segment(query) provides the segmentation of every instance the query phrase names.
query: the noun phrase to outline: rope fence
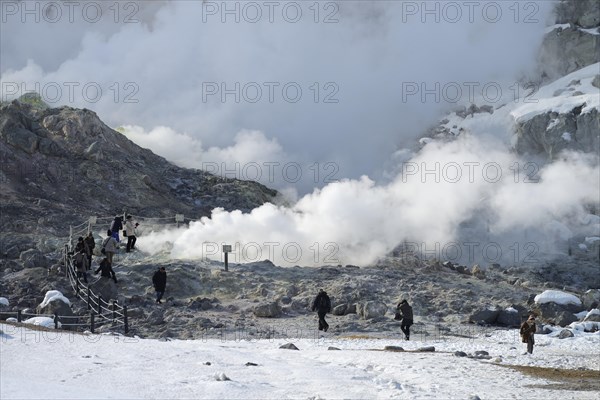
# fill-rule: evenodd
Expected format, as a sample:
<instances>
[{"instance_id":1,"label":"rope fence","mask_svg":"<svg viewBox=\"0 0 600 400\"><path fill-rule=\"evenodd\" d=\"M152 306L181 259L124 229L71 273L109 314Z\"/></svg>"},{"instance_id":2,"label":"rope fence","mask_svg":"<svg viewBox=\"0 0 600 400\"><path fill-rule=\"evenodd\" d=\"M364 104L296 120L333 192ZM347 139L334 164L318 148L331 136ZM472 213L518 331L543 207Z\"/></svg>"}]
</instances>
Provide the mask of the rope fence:
<instances>
[{"instance_id":1,"label":"rope fence","mask_svg":"<svg viewBox=\"0 0 600 400\"><path fill-rule=\"evenodd\" d=\"M112 216L90 216L88 220L78 225L70 226L68 241L64 247L64 259L65 271L75 295L87 305L88 316L83 317L47 316L54 319L55 326L80 327L89 327L92 334L99 325L111 324L111 329L123 329L126 335L129 331L129 323L127 306L120 305L116 300L109 303L89 287L98 281L87 284L77 277L76 267L71 256L74 244L74 238L83 237L91 233L96 226L108 225L116 218ZM127 215L131 215L134 220L141 222L142 228L137 231L155 227L178 227L182 224L187 224L196 220L186 218L181 213L171 217L148 217L130 214L124 212L122 216L124 222ZM65 319L83 319L90 318L84 323L68 323ZM20 323L24 314L18 312L17 318Z\"/></svg>"},{"instance_id":2,"label":"rope fence","mask_svg":"<svg viewBox=\"0 0 600 400\"><path fill-rule=\"evenodd\" d=\"M110 304L100 295L93 292L89 284L84 283L77 276L76 269L70 254L70 244L66 244L64 250L64 258L66 273L76 296L86 303L90 318L90 329L93 334L98 323L111 323L113 328L122 327L126 335L129 331L129 327L127 311L127 306L122 306L115 300Z\"/></svg>"}]
</instances>

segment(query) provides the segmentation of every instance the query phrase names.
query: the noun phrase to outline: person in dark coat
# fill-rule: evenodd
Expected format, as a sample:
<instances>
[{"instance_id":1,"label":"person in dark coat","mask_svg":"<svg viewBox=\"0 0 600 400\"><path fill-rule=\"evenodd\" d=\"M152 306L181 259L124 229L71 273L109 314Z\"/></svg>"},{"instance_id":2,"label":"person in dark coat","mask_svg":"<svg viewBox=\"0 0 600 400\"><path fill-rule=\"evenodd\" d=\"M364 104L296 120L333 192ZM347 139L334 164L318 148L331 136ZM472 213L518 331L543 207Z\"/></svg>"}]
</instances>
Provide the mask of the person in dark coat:
<instances>
[{"instance_id":1,"label":"person in dark coat","mask_svg":"<svg viewBox=\"0 0 600 400\"><path fill-rule=\"evenodd\" d=\"M119 231L123 229L122 218L123 217L116 216L112 222L110 228L111 234L112 232L112 237L114 237L117 242L120 242L119 233Z\"/></svg>"},{"instance_id":2,"label":"person in dark coat","mask_svg":"<svg viewBox=\"0 0 600 400\"><path fill-rule=\"evenodd\" d=\"M109 260L105 257L101 262L99 268L95 271L95 275L96 274L101 271L101 277L104 277L111 278L111 276L115 283L117 283L116 275Z\"/></svg>"},{"instance_id":3,"label":"person in dark coat","mask_svg":"<svg viewBox=\"0 0 600 400\"><path fill-rule=\"evenodd\" d=\"M84 238L82 237L78 237L78 240L75 246L74 254L75 252L75 254L79 252L81 250L85 250L85 245Z\"/></svg>"},{"instance_id":4,"label":"person in dark coat","mask_svg":"<svg viewBox=\"0 0 600 400\"><path fill-rule=\"evenodd\" d=\"M405 340L410 340L410 326L413 325L413 310L405 298L397 306L397 312L402 322L400 327L402 331L405 335Z\"/></svg>"},{"instance_id":5,"label":"person in dark coat","mask_svg":"<svg viewBox=\"0 0 600 400\"><path fill-rule=\"evenodd\" d=\"M83 248L81 248L73 257L73 259L78 279L82 279L86 284L88 283L87 276L87 269L88 271L87 262L88 262L87 257Z\"/></svg>"},{"instance_id":6,"label":"person in dark coat","mask_svg":"<svg viewBox=\"0 0 600 400\"><path fill-rule=\"evenodd\" d=\"M93 251L95 247L95 239L92 233L93 232L89 232L87 236L84 239L84 243L86 246L85 250L88 260L88 268L86 269L90 270L91 268Z\"/></svg>"},{"instance_id":7,"label":"person in dark coat","mask_svg":"<svg viewBox=\"0 0 600 400\"><path fill-rule=\"evenodd\" d=\"M152 279L153 285L156 291L156 304L162 304L161 300L164 293L166 289L167 276L166 272L165 267L160 267L154 274Z\"/></svg>"},{"instance_id":8,"label":"person in dark coat","mask_svg":"<svg viewBox=\"0 0 600 400\"><path fill-rule=\"evenodd\" d=\"M527 321L523 322L520 328L520 333L523 343L527 343L527 353L532 354L533 350L534 343L534 335L536 331L535 317L534 315L530 315Z\"/></svg>"},{"instance_id":9,"label":"person in dark coat","mask_svg":"<svg viewBox=\"0 0 600 400\"><path fill-rule=\"evenodd\" d=\"M321 288L313 302L312 307L312 312L316 311L319 318L318 329L327 332L329 326L325 319L326 314L331 311L331 302L329 297L326 292Z\"/></svg>"}]
</instances>

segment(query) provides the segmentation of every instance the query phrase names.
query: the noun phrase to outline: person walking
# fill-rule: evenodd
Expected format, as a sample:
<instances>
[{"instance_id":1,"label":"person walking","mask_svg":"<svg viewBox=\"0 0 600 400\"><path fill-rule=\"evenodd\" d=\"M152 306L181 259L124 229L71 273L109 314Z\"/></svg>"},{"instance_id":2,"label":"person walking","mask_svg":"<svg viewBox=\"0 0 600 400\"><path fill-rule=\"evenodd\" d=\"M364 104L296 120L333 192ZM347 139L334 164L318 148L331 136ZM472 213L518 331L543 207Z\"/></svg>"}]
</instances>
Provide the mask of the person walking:
<instances>
[{"instance_id":1,"label":"person walking","mask_svg":"<svg viewBox=\"0 0 600 400\"><path fill-rule=\"evenodd\" d=\"M135 229L140 225L136 222L134 222L131 215L126 216L125 230L127 238L126 252L130 252L131 250L135 249L135 244L137 239L135 233Z\"/></svg>"},{"instance_id":2,"label":"person walking","mask_svg":"<svg viewBox=\"0 0 600 400\"><path fill-rule=\"evenodd\" d=\"M326 314L331 311L331 302L329 297L326 292L321 288L319 292L313 301L312 308L312 312L316 311L318 315L319 320L318 325L318 329L327 332L329 326L325 319Z\"/></svg>"},{"instance_id":3,"label":"person walking","mask_svg":"<svg viewBox=\"0 0 600 400\"><path fill-rule=\"evenodd\" d=\"M102 254L106 256L106 258L112 267L114 253L116 253L119 246L118 242L116 240L112 234L111 230L107 230L107 236L104 240L102 244Z\"/></svg>"},{"instance_id":4,"label":"person walking","mask_svg":"<svg viewBox=\"0 0 600 400\"><path fill-rule=\"evenodd\" d=\"M163 296L166 289L167 276L166 271L164 266L158 269L154 274L152 280L156 293L156 304L162 304L161 300Z\"/></svg>"},{"instance_id":5,"label":"person walking","mask_svg":"<svg viewBox=\"0 0 600 400\"><path fill-rule=\"evenodd\" d=\"M413 310L406 299L403 299L397 306L397 316L401 321L401 329L405 336L405 340L410 340L410 326L413 325Z\"/></svg>"},{"instance_id":6,"label":"person walking","mask_svg":"<svg viewBox=\"0 0 600 400\"><path fill-rule=\"evenodd\" d=\"M74 253L78 253L80 250L85 249L85 245L84 238L82 237L78 237L78 240L75 246L75 248Z\"/></svg>"},{"instance_id":7,"label":"person walking","mask_svg":"<svg viewBox=\"0 0 600 400\"><path fill-rule=\"evenodd\" d=\"M88 260L88 264L87 269L91 271L92 259L93 251L95 247L95 239L92 232L89 232L87 236L84 239L84 243L86 246L86 253Z\"/></svg>"},{"instance_id":8,"label":"person walking","mask_svg":"<svg viewBox=\"0 0 600 400\"><path fill-rule=\"evenodd\" d=\"M87 275L88 265L88 261L86 253L84 248L81 248L73 257L73 259L75 266L78 280L79 279L83 278L84 283L88 284Z\"/></svg>"},{"instance_id":9,"label":"person walking","mask_svg":"<svg viewBox=\"0 0 600 400\"><path fill-rule=\"evenodd\" d=\"M123 217L117 216L116 216L112 222L110 228L112 235L115 238L116 242L120 242L119 233L119 231L123 229L122 218Z\"/></svg>"},{"instance_id":10,"label":"person walking","mask_svg":"<svg viewBox=\"0 0 600 400\"><path fill-rule=\"evenodd\" d=\"M520 328L520 333L523 343L527 343L527 349L527 353L532 354L533 350L533 347L535 343L534 339L534 335L536 331L535 317L534 315L530 315L527 321L523 322Z\"/></svg>"},{"instance_id":11,"label":"person walking","mask_svg":"<svg viewBox=\"0 0 600 400\"><path fill-rule=\"evenodd\" d=\"M117 281L116 274L112 268L112 264L109 262L107 257L105 257L101 262L98 268L97 270L96 268L95 274L98 274L98 272L101 272L101 277L112 278L116 285Z\"/></svg>"}]
</instances>

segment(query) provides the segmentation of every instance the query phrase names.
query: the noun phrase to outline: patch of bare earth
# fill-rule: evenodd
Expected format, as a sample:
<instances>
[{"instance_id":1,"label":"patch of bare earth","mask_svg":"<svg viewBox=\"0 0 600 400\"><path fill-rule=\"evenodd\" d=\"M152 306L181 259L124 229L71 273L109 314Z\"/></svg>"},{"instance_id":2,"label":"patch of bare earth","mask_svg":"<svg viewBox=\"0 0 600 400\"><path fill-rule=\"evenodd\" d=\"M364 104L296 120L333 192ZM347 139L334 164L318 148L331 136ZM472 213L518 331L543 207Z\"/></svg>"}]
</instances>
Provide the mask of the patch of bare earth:
<instances>
[{"instance_id":1,"label":"patch of bare earth","mask_svg":"<svg viewBox=\"0 0 600 400\"><path fill-rule=\"evenodd\" d=\"M534 366L502 365L498 365L506 368L510 368L518 371L526 375L551 381L555 381L553 383L533 385L528 385L531 387L546 389L580 391L596 391L600 392L600 370L575 369L575 370L568 369L546 368Z\"/></svg>"}]
</instances>

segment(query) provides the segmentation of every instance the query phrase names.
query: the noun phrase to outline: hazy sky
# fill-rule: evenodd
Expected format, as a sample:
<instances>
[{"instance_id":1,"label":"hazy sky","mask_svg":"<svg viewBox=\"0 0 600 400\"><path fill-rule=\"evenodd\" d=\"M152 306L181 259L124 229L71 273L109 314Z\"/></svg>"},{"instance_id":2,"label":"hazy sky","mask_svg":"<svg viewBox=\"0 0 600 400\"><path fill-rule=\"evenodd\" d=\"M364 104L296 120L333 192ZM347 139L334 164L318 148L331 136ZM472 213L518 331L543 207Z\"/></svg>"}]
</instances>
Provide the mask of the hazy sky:
<instances>
[{"instance_id":1,"label":"hazy sky","mask_svg":"<svg viewBox=\"0 0 600 400\"><path fill-rule=\"evenodd\" d=\"M295 186L303 194L328 182L327 178L356 178L365 173L379 181L392 153L402 146L412 147L414 139L441 116L439 111L453 105L444 99L465 103L469 97L468 85L478 84L473 94L481 95L481 87L490 82L514 83L518 76L531 70L551 9L551 2L452 2L350 1L328 2L235 2L185 1L103 2L52 2L2 2L1 68L3 100L39 87L45 100L54 105L64 104L92 109L111 127L127 125L134 141L184 166L207 167L219 173L235 169L249 179L258 174L243 166L252 162L260 164L263 183L271 165L276 187ZM294 182L295 165L284 168L289 161L300 163L302 178ZM458 96L441 91L450 84L463 90ZM423 100L421 88L433 90Z\"/></svg>"}]
</instances>

